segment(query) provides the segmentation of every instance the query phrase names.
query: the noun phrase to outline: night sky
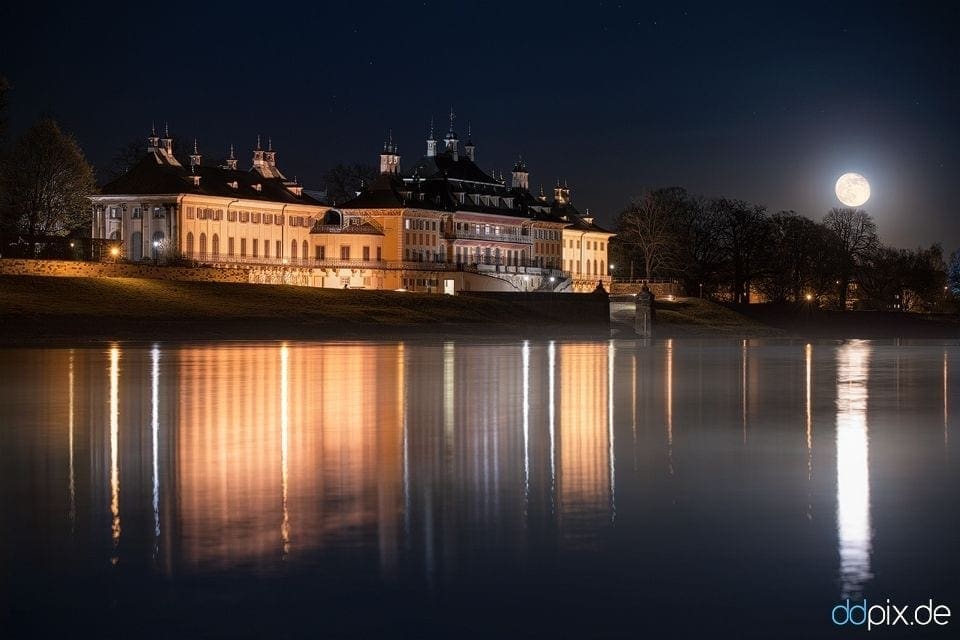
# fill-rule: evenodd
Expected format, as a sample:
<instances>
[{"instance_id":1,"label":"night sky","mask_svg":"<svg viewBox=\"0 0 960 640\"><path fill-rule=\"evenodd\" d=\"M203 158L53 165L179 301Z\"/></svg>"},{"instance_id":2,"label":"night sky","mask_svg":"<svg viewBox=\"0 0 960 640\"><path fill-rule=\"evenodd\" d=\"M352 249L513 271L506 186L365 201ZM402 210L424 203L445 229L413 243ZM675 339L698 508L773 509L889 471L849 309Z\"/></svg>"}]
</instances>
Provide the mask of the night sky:
<instances>
[{"instance_id":1,"label":"night sky","mask_svg":"<svg viewBox=\"0 0 960 640\"><path fill-rule=\"evenodd\" d=\"M470 120L480 167L508 173L519 152L529 164L532 189L568 180L574 203L606 222L644 187L680 185L695 193L741 198L818 218L837 203L832 186L841 172L858 171L869 178L874 193L865 208L875 216L883 241L904 247L940 241L948 252L960 245L960 73L958 3L765 3L731 7L672 3L488 3L391 2L217 4L210 2L55 7L32 1L0 7L0 71L14 85L9 97L11 135L17 135L40 114L52 114L78 138L92 164L105 167L119 145L146 137L151 121L169 121L172 135L189 142L196 136L207 158L222 158L232 141L244 166L258 134L272 137L281 169L310 187L319 185L324 171L336 162L375 162L389 128L408 167L423 154L431 114L443 134L452 104L461 141Z\"/></svg>"}]
</instances>

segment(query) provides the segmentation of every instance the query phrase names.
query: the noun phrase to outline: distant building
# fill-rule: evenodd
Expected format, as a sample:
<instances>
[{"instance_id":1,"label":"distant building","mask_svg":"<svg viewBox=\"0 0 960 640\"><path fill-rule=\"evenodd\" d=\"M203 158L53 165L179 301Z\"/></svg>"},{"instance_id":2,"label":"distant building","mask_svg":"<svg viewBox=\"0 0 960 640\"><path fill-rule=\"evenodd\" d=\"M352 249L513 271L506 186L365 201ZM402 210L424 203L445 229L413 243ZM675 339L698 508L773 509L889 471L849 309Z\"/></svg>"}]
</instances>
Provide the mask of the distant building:
<instances>
[{"instance_id":1,"label":"distant building","mask_svg":"<svg viewBox=\"0 0 960 640\"><path fill-rule=\"evenodd\" d=\"M309 191L280 171L271 141L264 150L258 138L249 170L240 169L232 146L223 164L205 164L195 141L186 166L174 157L172 137L150 132L146 155L124 175L103 186L100 194L93 197L93 238L110 242L120 260L161 262L180 257L220 267L249 266L251 281L300 284L320 287L394 289L453 293L464 290L550 291L592 291L599 282L609 289L607 250L610 234L572 206L568 187L557 185L552 201L529 192L529 174L522 159L515 164L509 183L481 170L476 163L476 148L469 136L462 153L451 115L451 127L441 142L435 139L431 128L425 155L406 172L401 172L399 151L389 137L380 154L380 176L355 198L334 209L322 203L323 192Z\"/></svg>"}]
</instances>

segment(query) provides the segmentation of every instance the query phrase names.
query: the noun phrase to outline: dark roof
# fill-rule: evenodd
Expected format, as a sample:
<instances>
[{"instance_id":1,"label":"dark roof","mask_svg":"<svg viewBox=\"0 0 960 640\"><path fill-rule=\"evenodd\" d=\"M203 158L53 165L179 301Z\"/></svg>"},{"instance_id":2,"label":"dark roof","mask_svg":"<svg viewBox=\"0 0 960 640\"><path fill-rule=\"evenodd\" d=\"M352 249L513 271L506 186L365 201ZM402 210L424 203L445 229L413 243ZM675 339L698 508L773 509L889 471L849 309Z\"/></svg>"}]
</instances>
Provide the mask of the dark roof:
<instances>
[{"instance_id":1,"label":"dark roof","mask_svg":"<svg viewBox=\"0 0 960 640\"><path fill-rule=\"evenodd\" d=\"M601 227L590 220L586 220L591 216L586 216L578 211L571 202L559 204L554 201L551 208L552 215L569 224L568 228L583 231L590 231L613 234L613 232Z\"/></svg>"},{"instance_id":2,"label":"dark roof","mask_svg":"<svg viewBox=\"0 0 960 640\"><path fill-rule=\"evenodd\" d=\"M499 184L497 180L483 171L464 154L458 154L456 161L449 152L442 152L434 156L426 156L420 159L408 173L407 177L418 177L422 179L450 179L484 183L492 185Z\"/></svg>"},{"instance_id":3,"label":"dark roof","mask_svg":"<svg viewBox=\"0 0 960 640\"><path fill-rule=\"evenodd\" d=\"M310 205L321 205L322 203L304 191L299 197L285 186L295 184L279 178L266 178L253 171L232 170L220 167L201 165L192 169L168 162L159 153L149 152L125 174L101 187L101 195L113 195L192 194ZM194 186L191 176L200 176L199 185ZM236 181L237 189L230 185ZM259 191L254 187L260 185Z\"/></svg>"},{"instance_id":4,"label":"dark roof","mask_svg":"<svg viewBox=\"0 0 960 640\"><path fill-rule=\"evenodd\" d=\"M525 189L512 188L483 171L465 155L459 155L455 161L450 151L442 151L436 155L423 157L408 171L401 176L386 174L381 175L356 197L341 205L341 209L366 209L413 208L441 211L463 211L520 217L527 219L566 224L574 229L611 233L586 219L571 203L559 203L538 198ZM491 200L502 206L491 205Z\"/></svg>"}]
</instances>

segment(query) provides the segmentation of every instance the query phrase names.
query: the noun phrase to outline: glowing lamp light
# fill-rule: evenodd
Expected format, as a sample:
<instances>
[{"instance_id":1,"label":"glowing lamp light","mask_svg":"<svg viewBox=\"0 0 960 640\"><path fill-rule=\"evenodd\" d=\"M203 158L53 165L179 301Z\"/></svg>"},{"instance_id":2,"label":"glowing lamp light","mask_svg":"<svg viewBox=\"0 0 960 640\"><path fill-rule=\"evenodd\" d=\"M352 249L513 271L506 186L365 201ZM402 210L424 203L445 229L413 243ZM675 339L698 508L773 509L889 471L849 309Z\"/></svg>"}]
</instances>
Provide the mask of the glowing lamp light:
<instances>
[{"instance_id":1,"label":"glowing lamp light","mask_svg":"<svg viewBox=\"0 0 960 640\"><path fill-rule=\"evenodd\" d=\"M118 247L114 246L115 247L111 247L110 252L111 256L115 256L114 257L118 256L120 252Z\"/></svg>"},{"instance_id":2,"label":"glowing lamp light","mask_svg":"<svg viewBox=\"0 0 960 640\"><path fill-rule=\"evenodd\" d=\"M155 241L157 240L153 241L153 246L154 248L158 248L159 246L159 241Z\"/></svg>"},{"instance_id":3,"label":"glowing lamp light","mask_svg":"<svg viewBox=\"0 0 960 640\"><path fill-rule=\"evenodd\" d=\"M551 283L555 282L555 278L554 276L550 276L549 280Z\"/></svg>"},{"instance_id":4,"label":"glowing lamp light","mask_svg":"<svg viewBox=\"0 0 960 640\"><path fill-rule=\"evenodd\" d=\"M807 293L805 297L808 302L811 301L812 301L813 297L812 294Z\"/></svg>"}]
</instances>

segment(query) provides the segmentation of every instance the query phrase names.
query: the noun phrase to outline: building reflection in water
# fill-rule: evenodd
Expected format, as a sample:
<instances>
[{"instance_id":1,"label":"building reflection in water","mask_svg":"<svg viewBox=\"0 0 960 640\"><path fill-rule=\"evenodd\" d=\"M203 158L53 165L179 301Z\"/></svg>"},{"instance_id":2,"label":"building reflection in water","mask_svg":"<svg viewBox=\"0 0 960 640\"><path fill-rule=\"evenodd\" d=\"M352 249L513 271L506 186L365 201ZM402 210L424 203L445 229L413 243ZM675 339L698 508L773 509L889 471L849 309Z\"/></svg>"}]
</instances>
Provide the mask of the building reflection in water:
<instances>
[{"instance_id":1,"label":"building reflection in water","mask_svg":"<svg viewBox=\"0 0 960 640\"><path fill-rule=\"evenodd\" d=\"M949 443L948 414L948 359L947 350L944 348L943 359L943 410L944 440L944 446L946 447Z\"/></svg>"},{"instance_id":2,"label":"building reflection in water","mask_svg":"<svg viewBox=\"0 0 960 640\"><path fill-rule=\"evenodd\" d=\"M115 344L110 350L109 387L109 433L110 463L110 498L111 526L111 539L114 551L111 561L115 563L119 560L116 551L120 541L121 531L120 508L120 471L119 448L119 421L120 417L119 394L119 372L120 350Z\"/></svg>"},{"instance_id":3,"label":"building reflection in water","mask_svg":"<svg viewBox=\"0 0 960 640\"><path fill-rule=\"evenodd\" d=\"M837 456L837 517L839 556L840 560L839 573L842 597L860 596L866 582L871 579L872 527L871 523L867 412L868 400L868 376L871 348L868 342L852 341L840 347L837 354L837 415L836 434Z\"/></svg>"},{"instance_id":4,"label":"building reflection in water","mask_svg":"<svg viewBox=\"0 0 960 640\"><path fill-rule=\"evenodd\" d=\"M520 553L543 546L594 547L616 513L613 398L615 344L558 342L489 345L447 344L355 343L159 347L111 346L105 353L58 351L65 385L64 446L71 528L90 516L75 511L93 506L93 518L109 520L109 560L115 564L150 563L169 575L222 571L241 566L251 570L274 571L280 562L314 561L327 551L375 550L383 576L393 575L403 558L433 577L460 570L465 559L484 546Z\"/></svg>"},{"instance_id":5,"label":"building reflection in water","mask_svg":"<svg viewBox=\"0 0 960 640\"><path fill-rule=\"evenodd\" d=\"M612 426L609 415L612 409L609 398L612 357L612 345L605 347L593 343L579 344L560 344L559 351L560 404L560 456L558 490L559 516L563 540L569 544L592 544L600 522L613 517L613 485L615 478L615 461L613 455Z\"/></svg>"}]
</instances>

